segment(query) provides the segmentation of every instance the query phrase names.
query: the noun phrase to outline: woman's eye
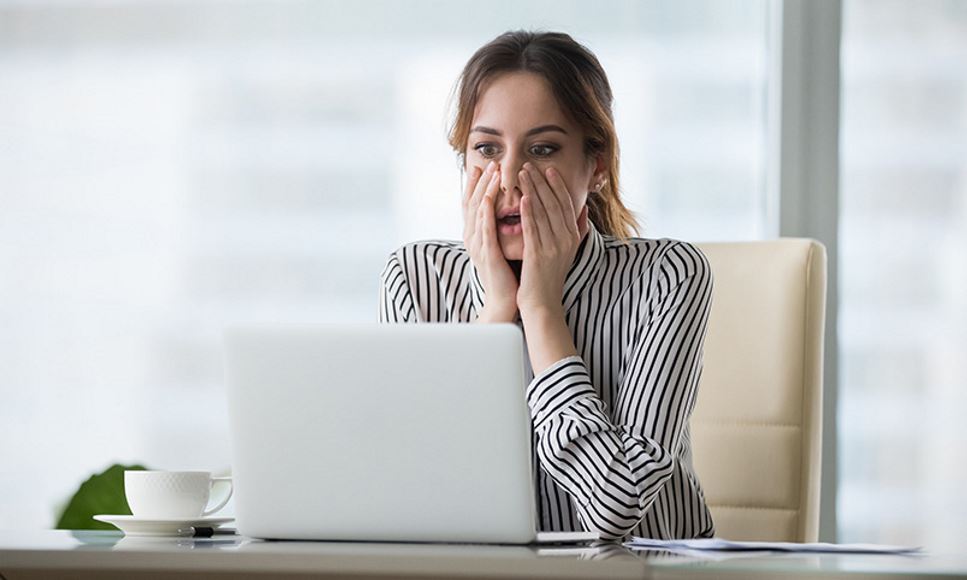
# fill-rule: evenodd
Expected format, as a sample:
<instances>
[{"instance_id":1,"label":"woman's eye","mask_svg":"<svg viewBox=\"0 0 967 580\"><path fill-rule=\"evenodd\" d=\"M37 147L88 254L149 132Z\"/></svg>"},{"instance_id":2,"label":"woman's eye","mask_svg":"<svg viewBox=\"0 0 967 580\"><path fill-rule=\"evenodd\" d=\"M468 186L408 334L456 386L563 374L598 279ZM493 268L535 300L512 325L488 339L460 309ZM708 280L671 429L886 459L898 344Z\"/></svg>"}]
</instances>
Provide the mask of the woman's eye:
<instances>
[{"instance_id":1,"label":"woman's eye","mask_svg":"<svg viewBox=\"0 0 967 580\"><path fill-rule=\"evenodd\" d=\"M486 158L492 157L496 155L499 149L494 145L485 143L483 144L477 144L474 148L479 154Z\"/></svg>"},{"instance_id":2,"label":"woman's eye","mask_svg":"<svg viewBox=\"0 0 967 580\"><path fill-rule=\"evenodd\" d=\"M542 144L537 145L533 145L530 149L531 154L537 157L547 157L557 151L557 147L552 145Z\"/></svg>"}]
</instances>

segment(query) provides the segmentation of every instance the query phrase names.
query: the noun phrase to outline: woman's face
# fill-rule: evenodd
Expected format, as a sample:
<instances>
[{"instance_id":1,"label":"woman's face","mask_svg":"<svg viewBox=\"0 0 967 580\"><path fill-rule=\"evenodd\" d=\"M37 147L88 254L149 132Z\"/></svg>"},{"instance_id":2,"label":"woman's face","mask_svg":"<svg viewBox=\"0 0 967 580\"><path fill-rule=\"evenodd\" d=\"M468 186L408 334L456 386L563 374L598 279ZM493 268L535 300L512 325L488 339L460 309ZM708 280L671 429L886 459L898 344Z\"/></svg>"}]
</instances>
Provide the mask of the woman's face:
<instances>
[{"instance_id":1,"label":"woman's face","mask_svg":"<svg viewBox=\"0 0 967 580\"><path fill-rule=\"evenodd\" d=\"M491 160L499 163L501 187L495 202L497 217L510 210L519 215L522 194L518 174L525 163L531 163L542 175L548 167L556 168L566 184L574 207L575 216L579 215L587 200L587 193L603 174L604 162L590 158L584 152L584 134L563 113L545 79L528 71L500 74L486 85L476 105L467 144L465 168L469 176L475 166L483 170ZM497 236L505 258L509 260L521 260L523 255L523 236L521 224L503 223L497 220Z\"/></svg>"}]
</instances>

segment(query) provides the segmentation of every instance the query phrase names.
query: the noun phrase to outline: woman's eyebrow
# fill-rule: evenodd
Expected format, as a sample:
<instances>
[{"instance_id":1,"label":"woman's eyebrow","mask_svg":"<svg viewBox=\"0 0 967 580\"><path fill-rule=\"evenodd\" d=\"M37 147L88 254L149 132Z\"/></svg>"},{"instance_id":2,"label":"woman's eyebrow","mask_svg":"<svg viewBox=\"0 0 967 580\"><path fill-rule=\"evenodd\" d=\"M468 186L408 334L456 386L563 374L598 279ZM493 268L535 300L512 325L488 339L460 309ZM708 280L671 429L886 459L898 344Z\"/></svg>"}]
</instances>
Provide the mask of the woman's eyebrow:
<instances>
[{"instance_id":1,"label":"woman's eyebrow","mask_svg":"<svg viewBox=\"0 0 967 580\"><path fill-rule=\"evenodd\" d=\"M528 137L539 133L555 131L567 135L567 131L563 128L557 125L550 124L548 125L542 125L528 130L524 135ZM477 132L498 136L502 136L501 132L493 128L482 126L475 126L470 133Z\"/></svg>"}]
</instances>

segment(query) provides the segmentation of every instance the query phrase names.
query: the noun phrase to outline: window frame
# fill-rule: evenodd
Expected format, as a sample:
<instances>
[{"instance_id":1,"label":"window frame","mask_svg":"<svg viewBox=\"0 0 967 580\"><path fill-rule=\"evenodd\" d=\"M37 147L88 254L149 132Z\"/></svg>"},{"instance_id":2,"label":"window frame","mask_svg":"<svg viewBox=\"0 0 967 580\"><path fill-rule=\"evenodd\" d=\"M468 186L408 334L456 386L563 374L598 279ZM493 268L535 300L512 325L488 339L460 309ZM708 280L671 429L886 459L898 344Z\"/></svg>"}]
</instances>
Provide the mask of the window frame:
<instances>
[{"instance_id":1,"label":"window frame","mask_svg":"<svg viewBox=\"0 0 967 580\"><path fill-rule=\"evenodd\" d=\"M828 267L824 353L822 476L819 539L826 542L837 542L838 431L838 293L839 159L842 0L773 0L770 4L770 64L767 103L767 147L766 184L767 198L775 204L767 208L775 236L815 238L826 246Z\"/></svg>"}]
</instances>

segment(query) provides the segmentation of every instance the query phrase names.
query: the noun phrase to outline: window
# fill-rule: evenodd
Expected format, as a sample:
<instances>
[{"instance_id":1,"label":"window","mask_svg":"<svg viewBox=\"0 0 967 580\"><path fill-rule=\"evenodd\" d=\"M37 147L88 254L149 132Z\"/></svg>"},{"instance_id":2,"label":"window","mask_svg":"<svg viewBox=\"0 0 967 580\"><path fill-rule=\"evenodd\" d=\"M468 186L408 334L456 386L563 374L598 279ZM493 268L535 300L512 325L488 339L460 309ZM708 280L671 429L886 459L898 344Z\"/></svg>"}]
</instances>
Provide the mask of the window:
<instances>
[{"instance_id":1,"label":"window","mask_svg":"<svg viewBox=\"0 0 967 580\"><path fill-rule=\"evenodd\" d=\"M230 464L218 342L222 326L238 321L376 320L378 274L390 250L407 239L461 236L460 173L445 140L446 100L461 67L475 49L504 30L521 27L565 30L590 46L603 61L614 87L626 199L644 219L645 235L702 240L759 238L768 232L764 181L767 3L603 1L590 10L586 2L489 3L413 1L144 1L0 2L0 315L0 454L0 520L37 528L53 525L56 507L90 474L118 460L163 468L220 469Z\"/></svg>"},{"instance_id":2,"label":"window","mask_svg":"<svg viewBox=\"0 0 967 580\"><path fill-rule=\"evenodd\" d=\"M961 411L967 407L967 269L967 73L967 5L956 1L892 2L845 0L844 5L840 258L841 294L840 317L840 491L838 508L841 540L924 545L935 551L959 549L967 501L962 492L967 467L961 459L967 438Z\"/></svg>"}]
</instances>

